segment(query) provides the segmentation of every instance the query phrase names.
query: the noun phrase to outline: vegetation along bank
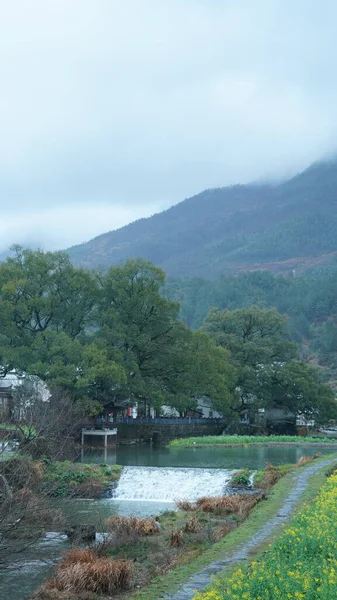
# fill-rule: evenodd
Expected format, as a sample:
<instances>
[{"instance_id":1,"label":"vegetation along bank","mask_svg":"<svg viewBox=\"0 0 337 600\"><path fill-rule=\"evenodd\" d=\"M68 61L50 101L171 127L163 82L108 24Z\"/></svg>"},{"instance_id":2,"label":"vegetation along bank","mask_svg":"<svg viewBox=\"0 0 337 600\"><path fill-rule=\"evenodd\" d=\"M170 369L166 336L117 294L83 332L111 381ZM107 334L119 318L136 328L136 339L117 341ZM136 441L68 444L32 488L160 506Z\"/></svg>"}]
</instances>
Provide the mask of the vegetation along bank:
<instances>
[{"instance_id":1,"label":"vegetation along bank","mask_svg":"<svg viewBox=\"0 0 337 600\"><path fill-rule=\"evenodd\" d=\"M302 470L305 465L321 459L304 458L297 465L267 466L266 470L256 473L255 490L248 490L249 479L244 472L237 474L232 481L232 489L229 496L204 497L195 502L181 501L177 503L178 511L169 511L154 519L143 519L116 515L106 520L103 527L106 533L104 542L88 550L76 548L65 554L63 560L56 567L53 575L33 596L34 600L62 600L87 598L86 594L92 593L90 600L98 595L122 598L127 590L138 600L160 598L190 572L200 567L200 561L210 562L219 552L223 552L226 539L232 548L249 536L275 512L285 494L291 489L291 480L286 480L294 473ZM285 475L284 485L269 495L269 490ZM256 515L249 525L251 511Z\"/></svg>"},{"instance_id":2,"label":"vegetation along bank","mask_svg":"<svg viewBox=\"0 0 337 600\"><path fill-rule=\"evenodd\" d=\"M219 436L210 436L196 437L176 439L169 442L169 447L175 448L176 447L203 446L215 445L216 446L232 446L241 445L241 446L253 444L253 445L260 444L267 445L278 444L316 444L318 445L325 444L333 446L337 444L337 439L322 437L311 437L274 435L266 436L232 435L223 435Z\"/></svg>"},{"instance_id":3,"label":"vegetation along bank","mask_svg":"<svg viewBox=\"0 0 337 600\"><path fill-rule=\"evenodd\" d=\"M239 568L228 578L216 581L209 591L196 595L194 600L286 600L290 599L321 600L331 600L336 599L337 569L337 475L334 471L312 504L305 506L298 512L291 524L265 554L261 560L252 562L246 569Z\"/></svg>"}]
</instances>

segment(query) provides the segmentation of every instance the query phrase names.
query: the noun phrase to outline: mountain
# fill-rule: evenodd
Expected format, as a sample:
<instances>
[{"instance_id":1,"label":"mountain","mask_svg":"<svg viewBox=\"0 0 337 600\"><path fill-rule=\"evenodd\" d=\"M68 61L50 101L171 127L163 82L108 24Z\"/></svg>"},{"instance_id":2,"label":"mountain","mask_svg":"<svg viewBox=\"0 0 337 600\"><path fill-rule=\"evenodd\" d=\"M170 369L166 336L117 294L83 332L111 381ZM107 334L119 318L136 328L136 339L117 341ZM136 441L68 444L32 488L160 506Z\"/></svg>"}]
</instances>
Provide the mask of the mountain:
<instances>
[{"instance_id":1,"label":"mountain","mask_svg":"<svg viewBox=\"0 0 337 600\"><path fill-rule=\"evenodd\" d=\"M337 254L337 159L322 163L316 163L292 179L275 185L265 184L237 185L229 187L207 190L149 218L141 219L115 231L103 234L86 243L72 247L68 251L75 264L91 267L106 266L120 263L131 257L143 257L162 267L169 275L214 277L220 274L245 270L267 269L278 273L295 269L304 270L311 266L331 261Z\"/></svg>"}]
</instances>

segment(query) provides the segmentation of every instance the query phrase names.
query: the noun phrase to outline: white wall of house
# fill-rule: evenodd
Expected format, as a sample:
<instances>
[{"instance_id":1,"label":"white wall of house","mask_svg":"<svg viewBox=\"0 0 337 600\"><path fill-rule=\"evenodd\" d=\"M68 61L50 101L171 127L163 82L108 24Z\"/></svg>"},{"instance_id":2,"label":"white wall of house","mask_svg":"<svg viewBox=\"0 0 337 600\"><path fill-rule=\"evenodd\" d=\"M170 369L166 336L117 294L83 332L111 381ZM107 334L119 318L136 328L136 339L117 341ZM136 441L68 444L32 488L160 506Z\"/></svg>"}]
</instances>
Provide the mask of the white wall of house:
<instances>
[{"instance_id":1,"label":"white wall of house","mask_svg":"<svg viewBox=\"0 0 337 600\"><path fill-rule=\"evenodd\" d=\"M198 400L197 405L195 410L200 413L200 418L222 418L222 414L218 412L213 410L211 400L207 398L202 398ZM163 405L161 409L163 416L170 417L180 417L179 413L176 409L169 406Z\"/></svg>"}]
</instances>

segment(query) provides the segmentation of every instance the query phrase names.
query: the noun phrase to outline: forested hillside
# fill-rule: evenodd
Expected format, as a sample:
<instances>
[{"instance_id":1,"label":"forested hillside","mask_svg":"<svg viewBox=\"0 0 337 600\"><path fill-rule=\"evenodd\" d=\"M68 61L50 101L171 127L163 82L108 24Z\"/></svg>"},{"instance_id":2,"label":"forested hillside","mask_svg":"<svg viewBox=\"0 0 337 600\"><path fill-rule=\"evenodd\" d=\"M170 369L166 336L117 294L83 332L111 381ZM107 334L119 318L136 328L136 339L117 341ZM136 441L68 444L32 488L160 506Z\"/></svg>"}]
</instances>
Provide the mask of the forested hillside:
<instances>
[{"instance_id":1,"label":"forested hillside","mask_svg":"<svg viewBox=\"0 0 337 600\"><path fill-rule=\"evenodd\" d=\"M277 185L243 185L207 190L159 214L135 222L118 230L101 235L87 243L71 248L69 253L73 262L77 265L93 267L117 264L129 258L140 257L151 260L172 276L200 276L210 278L221 274L249 270L266 269L276 272L304 271L312 265L329 263L337 252L337 160L324 163L318 163L292 179Z\"/></svg>"},{"instance_id":2,"label":"forested hillside","mask_svg":"<svg viewBox=\"0 0 337 600\"><path fill-rule=\"evenodd\" d=\"M197 329L202 325L210 308L216 307L222 310L233 310L252 306L267 307L274 307L281 313L288 315L287 327L292 339L300 344L303 357L328 368L333 379L337 379L337 267L322 272L315 270L306 277L300 277L277 275L264 271L260 271L235 275L225 275L215 280L208 280L200 278L172 279L165 284L165 295L171 299L178 300L181 304L181 318L191 327Z\"/></svg>"}]
</instances>

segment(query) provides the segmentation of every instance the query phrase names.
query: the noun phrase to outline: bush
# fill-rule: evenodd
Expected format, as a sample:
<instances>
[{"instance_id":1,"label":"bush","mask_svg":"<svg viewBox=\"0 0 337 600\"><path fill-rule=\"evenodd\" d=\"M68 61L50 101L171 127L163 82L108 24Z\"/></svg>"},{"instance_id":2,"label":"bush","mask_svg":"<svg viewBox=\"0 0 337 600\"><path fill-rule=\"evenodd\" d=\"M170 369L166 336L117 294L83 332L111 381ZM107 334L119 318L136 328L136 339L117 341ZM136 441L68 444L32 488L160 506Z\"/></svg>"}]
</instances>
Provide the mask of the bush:
<instances>
[{"instance_id":1,"label":"bush","mask_svg":"<svg viewBox=\"0 0 337 600\"><path fill-rule=\"evenodd\" d=\"M242 469L233 475L233 476L231 480L231 485L235 487L248 487L250 484L250 474L248 469Z\"/></svg>"},{"instance_id":2,"label":"bush","mask_svg":"<svg viewBox=\"0 0 337 600\"><path fill-rule=\"evenodd\" d=\"M94 551L78 548L73 548L65 553L62 559L58 564L58 570L61 570L70 566L77 563L91 563L97 561L97 555Z\"/></svg>"},{"instance_id":3,"label":"bush","mask_svg":"<svg viewBox=\"0 0 337 600\"><path fill-rule=\"evenodd\" d=\"M123 468L115 464L108 468L104 463L101 465L92 464L74 463L67 461L60 461L48 462L44 477L44 487L47 493L53 496L66 496L92 498L101 497L110 484L118 479Z\"/></svg>"},{"instance_id":4,"label":"bush","mask_svg":"<svg viewBox=\"0 0 337 600\"><path fill-rule=\"evenodd\" d=\"M35 494L31 490L26 488L22 488L13 494L10 505L1 519L0 534L10 539L33 539L42 534L45 530L49 530L53 531L62 529L66 526L66 522L62 513L59 509L51 507L46 499Z\"/></svg>"},{"instance_id":5,"label":"bush","mask_svg":"<svg viewBox=\"0 0 337 600\"><path fill-rule=\"evenodd\" d=\"M194 511L196 507L190 501L186 500L178 500L177 502L176 500L176 505L179 509L187 512L190 511Z\"/></svg>"},{"instance_id":6,"label":"bush","mask_svg":"<svg viewBox=\"0 0 337 600\"><path fill-rule=\"evenodd\" d=\"M87 562L86 561L70 563L68 567L64 565L56 570L55 576L44 585L45 589L56 589L60 591L70 591L75 593L90 592L98 594L113 594L117 591L121 591L130 589L132 580L133 570L133 565L132 561L114 560L107 558L96 558L95 560Z\"/></svg>"},{"instance_id":7,"label":"bush","mask_svg":"<svg viewBox=\"0 0 337 600\"><path fill-rule=\"evenodd\" d=\"M25 488L34 488L40 483L43 477L45 466L42 461L34 461L29 457L22 455L15 455L13 457L0 461L0 474L4 476L8 482L9 486L14 490L19 490Z\"/></svg>"},{"instance_id":8,"label":"bush","mask_svg":"<svg viewBox=\"0 0 337 600\"><path fill-rule=\"evenodd\" d=\"M196 501L198 506L203 512L219 514L223 515L230 514L236 514L244 519L261 497L248 494L239 494L241 495L218 497L203 497Z\"/></svg>"},{"instance_id":9,"label":"bush","mask_svg":"<svg viewBox=\"0 0 337 600\"><path fill-rule=\"evenodd\" d=\"M135 533L140 536L148 536L153 535L159 532L159 525L154 519L148 518L144 519L136 517L129 517L116 515L104 521L108 532L114 533L118 536L123 535L134 535Z\"/></svg>"},{"instance_id":10,"label":"bush","mask_svg":"<svg viewBox=\"0 0 337 600\"><path fill-rule=\"evenodd\" d=\"M52 454L52 445L46 437L42 436L39 436L28 440L20 445L20 449L21 449L25 452L30 455L33 460L39 460L43 457L49 459Z\"/></svg>"},{"instance_id":11,"label":"bush","mask_svg":"<svg viewBox=\"0 0 337 600\"><path fill-rule=\"evenodd\" d=\"M302 456L298 461L295 466L298 467L304 466L305 465L313 461L316 457L317 456L312 457L308 456Z\"/></svg>"},{"instance_id":12,"label":"bush","mask_svg":"<svg viewBox=\"0 0 337 600\"><path fill-rule=\"evenodd\" d=\"M189 518L182 529L183 533L196 533L200 531L201 527L201 526L195 514L190 519Z\"/></svg>"},{"instance_id":13,"label":"bush","mask_svg":"<svg viewBox=\"0 0 337 600\"><path fill-rule=\"evenodd\" d=\"M213 538L215 542L219 541L229 533L235 529L237 525L234 521L228 520L214 528L213 533Z\"/></svg>"},{"instance_id":14,"label":"bush","mask_svg":"<svg viewBox=\"0 0 337 600\"><path fill-rule=\"evenodd\" d=\"M170 532L169 541L169 545L172 547L182 547L184 544L184 538L183 533L181 529L177 529L179 530L174 530Z\"/></svg>"}]
</instances>

